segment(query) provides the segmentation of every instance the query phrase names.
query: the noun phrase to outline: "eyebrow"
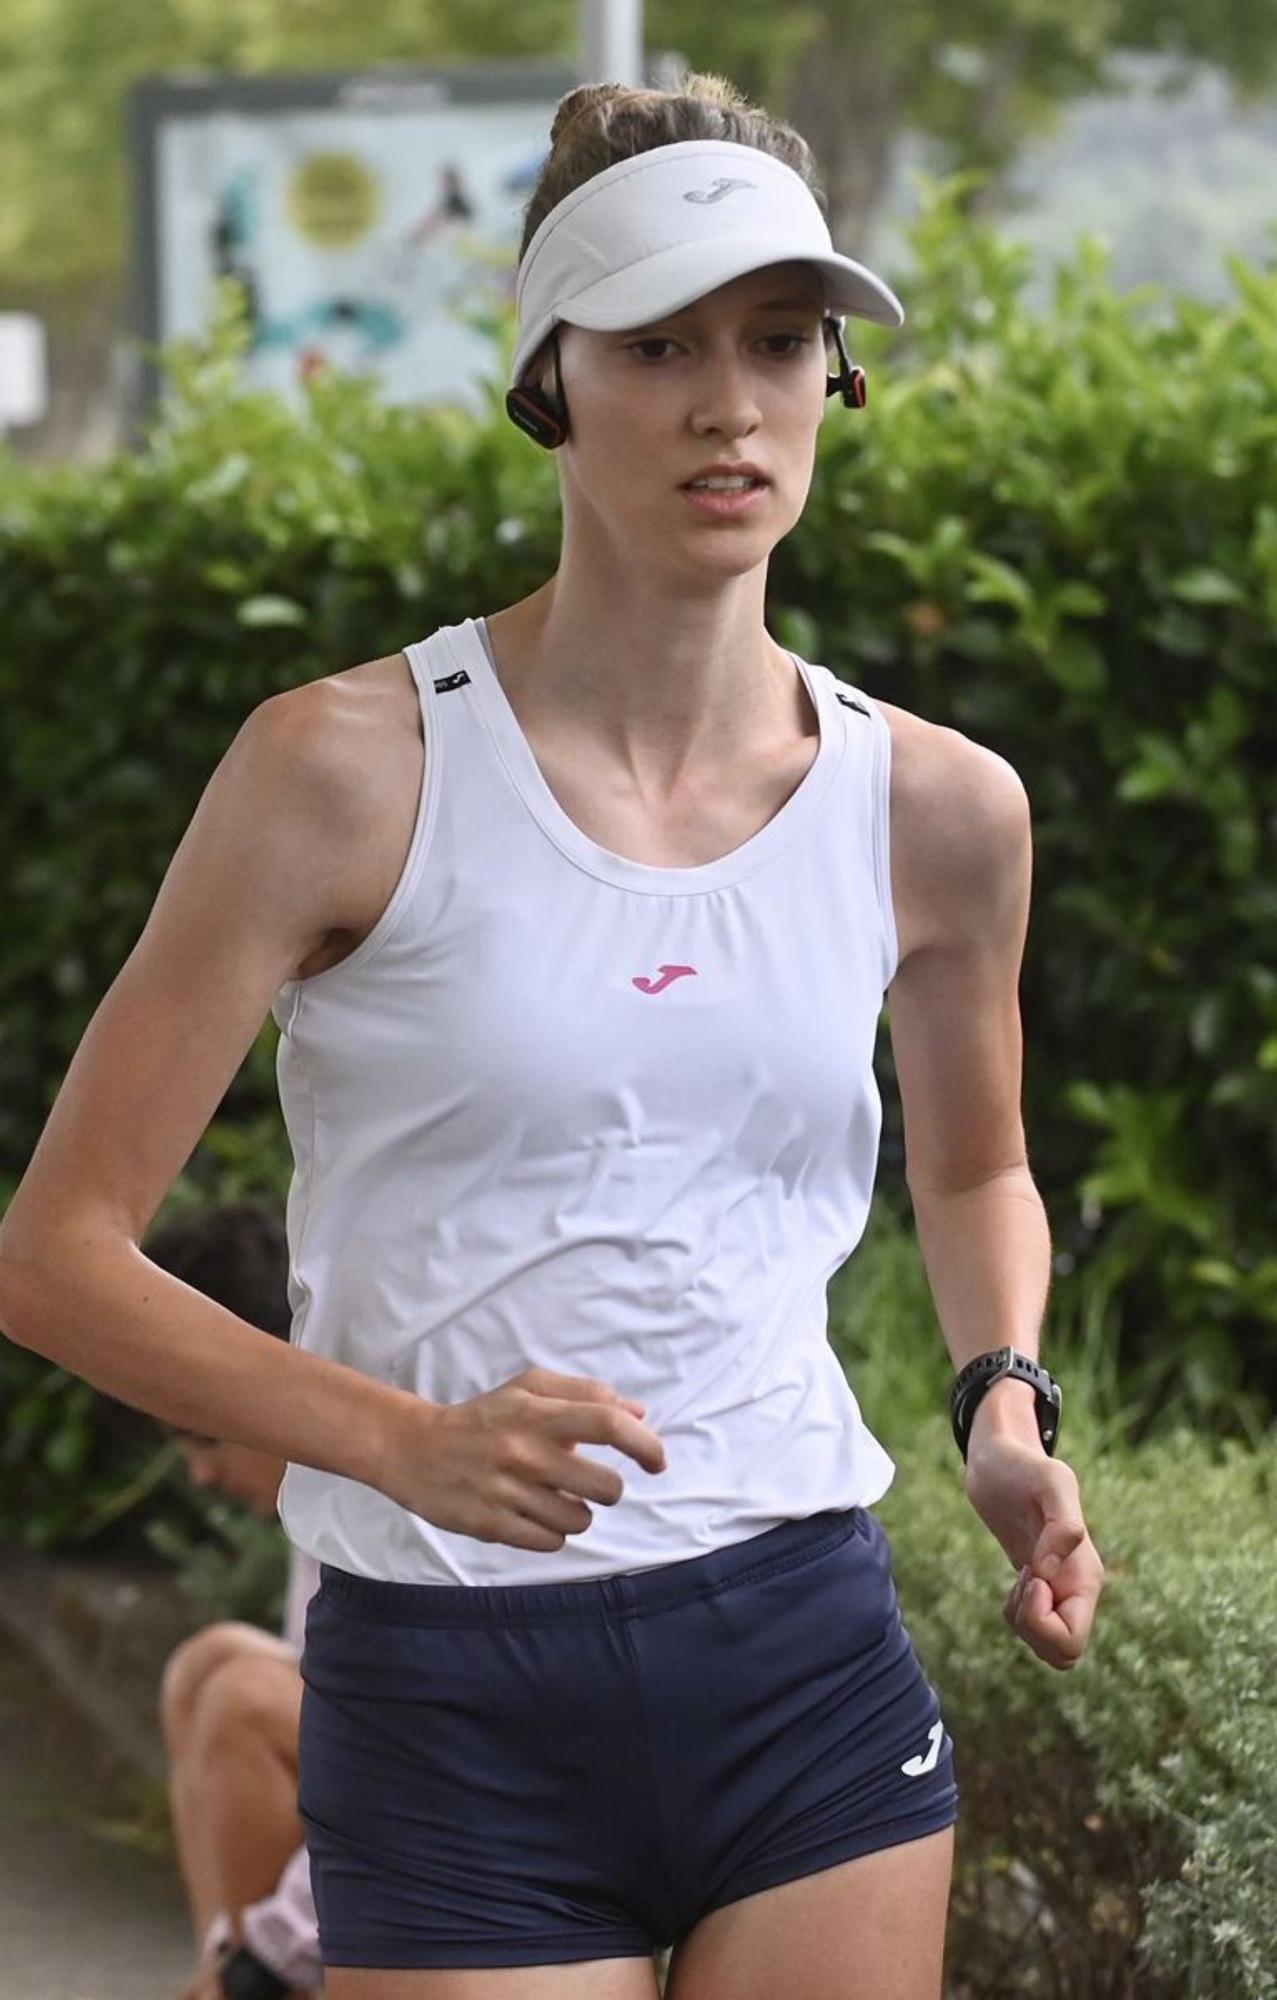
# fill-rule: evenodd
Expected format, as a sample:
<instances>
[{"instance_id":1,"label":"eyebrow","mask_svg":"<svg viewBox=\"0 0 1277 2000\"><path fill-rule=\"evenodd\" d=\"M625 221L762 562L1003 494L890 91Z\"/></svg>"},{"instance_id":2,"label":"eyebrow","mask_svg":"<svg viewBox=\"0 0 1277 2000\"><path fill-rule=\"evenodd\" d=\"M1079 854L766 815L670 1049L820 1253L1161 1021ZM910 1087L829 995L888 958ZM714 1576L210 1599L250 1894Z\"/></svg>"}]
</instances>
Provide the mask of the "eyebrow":
<instances>
[{"instance_id":1,"label":"eyebrow","mask_svg":"<svg viewBox=\"0 0 1277 2000\"><path fill-rule=\"evenodd\" d=\"M757 303L749 309L749 315L775 310L809 311L813 313L823 310L823 300L804 297L788 297ZM642 324L662 324L678 318L688 311L689 307L678 309L663 316L659 316Z\"/></svg>"}]
</instances>

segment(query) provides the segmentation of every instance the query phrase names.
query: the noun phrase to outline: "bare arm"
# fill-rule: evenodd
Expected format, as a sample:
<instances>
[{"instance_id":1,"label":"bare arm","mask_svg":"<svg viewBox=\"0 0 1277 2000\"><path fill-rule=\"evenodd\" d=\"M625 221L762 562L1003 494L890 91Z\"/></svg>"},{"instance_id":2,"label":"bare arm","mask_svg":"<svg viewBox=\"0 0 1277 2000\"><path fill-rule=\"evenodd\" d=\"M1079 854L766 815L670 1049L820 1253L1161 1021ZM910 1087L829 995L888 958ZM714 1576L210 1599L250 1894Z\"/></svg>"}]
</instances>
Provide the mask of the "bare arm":
<instances>
[{"instance_id":1,"label":"bare arm","mask_svg":"<svg viewBox=\"0 0 1277 2000\"><path fill-rule=\"evenodd\" d=\"M155 1265L124 1238L86 1234L59 1237L57 1274L24 1264L4 1268L0 1326L11 1339L47 1357L125 1403L203 1436L252 1446L264 1452L377 1486L377 1470L389 1465L400 1404L423 1410L422 1400L333 1361L287 1346Z\"/></svg>"},{"instance_id":2,"label":"bare arm","mask_svg":"<svg viewBox=\"0 0 1277 2000\"><path fill-rule=\"evenodd\" d=\"M1031 820L1025 788L1008 762L953 732L945 732L944 764L934 769L927 816L916 817L930 933L902 963L892 987L891 1029L905 1121L906 1170L926 1271L954 1367L1007 1343L1035 1359L1052 1266L1047 1215L1029 1168L1021 1114L1022 1038L1017 991L1031 903ZM1003 1618L1038 1656L1061 1671L1075 1666L1084 1653L1106 1572L1084 1521L1074 1469L1040 1443L1031 1385L1004 1377L985 1394L973 1418L963 1491L1019 1575L1003 1602Z\"/></svg>"},{"instance_id":3,"label":"bare arm","mask_svg":"<svg viewBox=\"0 0 1277 2000\"><path fill-rule=\"evenodd\" d=\"M152 1263L138 1247L165 1194L181 1171L252 1045L280 985L329 931L346 923L357 893L349 859L367 837L370 790L347 735L332 726L326 690L319 684L267 700L250 714L213 774L168 868L146 926L85 1031L0 1231L0 1331L123 1401L185 1428L373 1484L398 1415L424 1412L421 1399L277 1340Z\"/></svg>"},{"instance_id":4,"label":"bare arm","mask_svg":"<svg viewBox=\"0 0 1277 2000\"><path fill-rule=\"evenodd\" d=\"M955 1371L979 1354L1008 1343L1035 1359L1049 1286L1051 1245L1045 1209L1029 1168L1021 1113L1022 1039L1018 986L1029 917L1032 863L1029 801L1014 767L992 752L948 730L937 741L924 810L910 817L918 842L907 863L935 917L930 936L901 964L888 995L892 1043L904 1117L907 1179L929 1284ZM988 1431L1007 1430L1040 1447L1031 1386L1006 1378L986 1393L976 1412L971 1446Z\"/></svg>"}]
</instances>

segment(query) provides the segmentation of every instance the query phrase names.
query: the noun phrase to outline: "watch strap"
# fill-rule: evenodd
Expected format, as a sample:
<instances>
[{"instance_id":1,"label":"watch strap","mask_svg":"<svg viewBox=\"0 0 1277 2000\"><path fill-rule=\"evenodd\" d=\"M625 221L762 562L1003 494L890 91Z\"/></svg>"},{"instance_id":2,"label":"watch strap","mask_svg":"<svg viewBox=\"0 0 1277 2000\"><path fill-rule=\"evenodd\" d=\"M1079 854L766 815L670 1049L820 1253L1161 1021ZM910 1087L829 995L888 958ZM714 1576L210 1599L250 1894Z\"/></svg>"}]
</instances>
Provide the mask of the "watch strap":
<instances>
[{"instance_id":1,"label":"watch strap","mask_svg":"<svg viewBox=\"0 0 1277 2000\"><path fill-rule=\"evenodd\" d=\"M949 1393L949 1412L955 1441L965 1464L967 1459L971 1427L979 1404L994 1382L1007 1376L1024 1381L1034 1389L1034 1404L1040 1438L1047 1456L1053 1456L1058 1442L1062 1397L1060 1386L1042 1365L1009 1345L976 1357L957 1373Z\"/></svg>"}]
</instances>

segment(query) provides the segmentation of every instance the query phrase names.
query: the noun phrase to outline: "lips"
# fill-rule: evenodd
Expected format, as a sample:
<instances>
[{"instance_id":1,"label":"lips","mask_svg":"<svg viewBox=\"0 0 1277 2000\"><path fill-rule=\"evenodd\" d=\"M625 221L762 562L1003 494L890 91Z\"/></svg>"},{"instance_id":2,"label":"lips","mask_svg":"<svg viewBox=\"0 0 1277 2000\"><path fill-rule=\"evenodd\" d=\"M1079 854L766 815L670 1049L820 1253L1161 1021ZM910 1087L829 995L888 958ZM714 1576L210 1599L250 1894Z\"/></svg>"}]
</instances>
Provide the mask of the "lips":
<instances>
[{"instance_id":1,"label":"lips","mask_svg":"<svg viewBox=\"0 0 1277 2000\"><path fill-rule=\"evenodd\" d=\"M764 485L770 484L769 479L755 466L749 463L742 463L737 465L725 464L703 468L680 484L688 488L698 480L708 478L732 478L745 477L757 484Z\"/></svg>"}]
</instances>

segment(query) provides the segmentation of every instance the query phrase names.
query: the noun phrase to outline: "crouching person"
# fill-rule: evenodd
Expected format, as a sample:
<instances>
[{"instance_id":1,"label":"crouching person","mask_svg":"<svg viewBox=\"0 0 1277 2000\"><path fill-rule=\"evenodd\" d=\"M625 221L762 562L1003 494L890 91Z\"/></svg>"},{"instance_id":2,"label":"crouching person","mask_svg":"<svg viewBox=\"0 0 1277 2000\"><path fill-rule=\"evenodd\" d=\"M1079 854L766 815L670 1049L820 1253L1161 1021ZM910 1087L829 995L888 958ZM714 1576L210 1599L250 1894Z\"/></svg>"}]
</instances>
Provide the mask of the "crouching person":
<instances>
[{"instance_id":1,"label":"crouching person","mask_svg":"<svg viewBox=\"0 0 1277 2000\"><path fill-rule=\"evenodd\" d=\"M307 1604L319 1580L318 1563L293 1546L282 1631L278 1636L249 1623L227 1619L208 1625L177 1646L164 1666L159 1698L174 1834L196 1940L197 1964L178 2000L297 2000L324 1987L317 1922L297 1798L301 1658ZM146 1256L269 1334L288 1338L287 1245L282 1225L257 1202L219 1206L175 1220L146 1241ZM179 1443L190 1479L273 1518L286 1461L239 1444L215 1440L163 1426Z\"/></svg>"}]
</instances>

